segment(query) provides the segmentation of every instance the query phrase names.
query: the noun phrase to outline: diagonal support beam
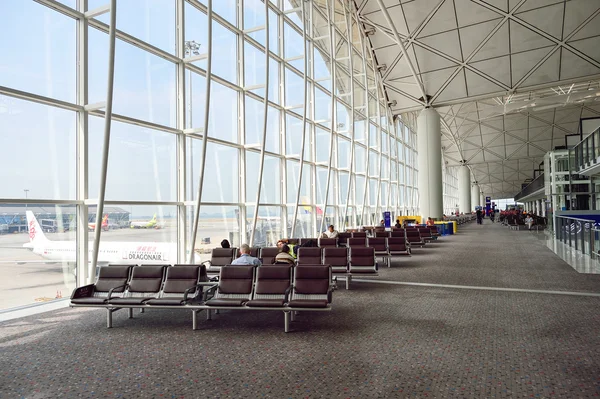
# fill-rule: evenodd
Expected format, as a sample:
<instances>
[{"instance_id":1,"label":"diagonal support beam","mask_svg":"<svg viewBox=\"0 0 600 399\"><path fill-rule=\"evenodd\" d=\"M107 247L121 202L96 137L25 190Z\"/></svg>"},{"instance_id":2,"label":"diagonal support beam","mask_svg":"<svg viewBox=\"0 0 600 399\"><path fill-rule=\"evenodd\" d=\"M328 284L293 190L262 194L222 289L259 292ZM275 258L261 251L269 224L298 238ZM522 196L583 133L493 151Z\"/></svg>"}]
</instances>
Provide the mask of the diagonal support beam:
<instances>
[{"instance_id":1,"label":"diagonal support beam","mask_svg":"<svg viewBox=\"0 0 600 399\"><path fill-rule=\"evenodd\" d=\"M416 71L412 62L407 54L406 49L394 24L382 0L377 0L379 6L381 11L389 26L393 33L394 39L400 48L405 59L413 76L419 87L421 93L426 104L429 105L422 81Z\"/></svg>"}]
</instances>

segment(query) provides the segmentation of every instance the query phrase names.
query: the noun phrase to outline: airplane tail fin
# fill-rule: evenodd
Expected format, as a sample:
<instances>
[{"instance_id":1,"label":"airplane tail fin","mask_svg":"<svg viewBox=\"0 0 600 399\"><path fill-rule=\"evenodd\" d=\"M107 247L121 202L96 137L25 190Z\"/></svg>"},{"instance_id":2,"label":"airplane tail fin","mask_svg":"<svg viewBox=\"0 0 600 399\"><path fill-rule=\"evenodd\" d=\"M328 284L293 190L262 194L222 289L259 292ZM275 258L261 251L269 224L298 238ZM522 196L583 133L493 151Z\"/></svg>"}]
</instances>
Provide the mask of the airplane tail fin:
<instances>
[{"instance_id":1,"label":"airplane tail fin","mask_svg":"<svg viewBox=\"0 0 600 399\"><path fill-rule=\"evenodd\" d=\"M108 214L105 214L102 220L102 224L101 224L103 227L108 225Z\"/></svg>"},{"instance_id":2,"label":"airplane tail fin","mask_svg":"<svg viewBox=\"0 0 600 399\"><path fill-rule=\"evenodd\" d=\"M29 234L30 244L35 244L39 242L49 241L44 234L42 229L34 215L32 211L26 211L27 222L28 226Z\"/></svg>"},{"instance_id":3,"label":"airplane tail fin","mask_svg":"<svg viewBox=\"0 0 600 399\"><path fill-rule=\"evenodd\" d=\"M152 217L151 222L156 222L156 216L157 218L156 212L153 216L153 219Z\"/></svg>"}]
</instances>

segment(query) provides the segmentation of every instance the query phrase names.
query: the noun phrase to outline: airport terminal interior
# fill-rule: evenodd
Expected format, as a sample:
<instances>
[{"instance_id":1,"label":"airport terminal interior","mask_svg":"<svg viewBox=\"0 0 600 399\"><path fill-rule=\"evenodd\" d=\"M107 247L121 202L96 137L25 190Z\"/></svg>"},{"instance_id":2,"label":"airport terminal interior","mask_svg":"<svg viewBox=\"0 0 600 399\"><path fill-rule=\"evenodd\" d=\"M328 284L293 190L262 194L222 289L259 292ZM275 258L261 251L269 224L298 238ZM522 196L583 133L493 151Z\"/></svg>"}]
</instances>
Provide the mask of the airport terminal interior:
<instances>
[{"instance_id":1,"label":"airport terminal interior","mask_svg":"<svg viewBox=\"0 0 600 399\"><path fill-rule=\"evenodd\" d=\"M600 0L0 0L0 292L0 398L229 398L502 398L507 397L586 398L600 395Z\"/></svg>"}]
</instances>

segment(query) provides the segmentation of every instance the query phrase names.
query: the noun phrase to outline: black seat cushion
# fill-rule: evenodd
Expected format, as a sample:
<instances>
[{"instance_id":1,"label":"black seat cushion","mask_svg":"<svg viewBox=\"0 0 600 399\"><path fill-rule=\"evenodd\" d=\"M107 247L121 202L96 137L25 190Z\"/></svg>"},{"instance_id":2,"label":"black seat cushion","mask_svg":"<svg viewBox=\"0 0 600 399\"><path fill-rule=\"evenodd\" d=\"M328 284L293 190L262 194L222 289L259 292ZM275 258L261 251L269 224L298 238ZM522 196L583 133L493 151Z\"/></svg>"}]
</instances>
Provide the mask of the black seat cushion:
<instances>
[{"instance_id":1,"label":"black seat cushion","mask_svg":"<svg viewBox=\"0 0 600 399\"><path fill-rule=\"evenodd\" d=\"M283 307L284 305L284 301L282 298L281 300L275 299L257 299L255 300L251 300L246 303L246 306L251 307Z\"/></svg>"},{"instance_id":2,"label":"black seat cushion","mask_svg":"<svg viewBox=\"0 0 600 399\"><path fill-rule=\"evenodd\" d=\"M288 306L292 308L325 308L329 305L328 304L327 300L308 300L305 299L301 300L293 300L289 302Z\"/></svg>"},{"instance_id":3,"label":"black seat cushion","mask_svg":"<svg viewBox=\"0 0 600 399\"><path fill-rule=\"evenodd\" d=\"M151 299L144 303L151 305L172 306L180 306L185 304L185 302L180 298L173 297L169 298L170 297L166 297L162 298L157 298Z\"/></svg>"},{"instance_id":4,"label":"black seat cushion","mask_svg":"<svg viewBox=\"0 0 600 399\"><path fill-rule=\"evenodd\" d=\"M71 299L71 303L76 304L80 304L99 305L104 304L107 302L107 298L103 297L82 297L84 298L79 298Z\"/></svg>"},{"instance_id":5,"label":"black seat cushion","mask_svg":"<svg viewBox=\"0 0 600 399\"><path fill-rule=\"evenodd\" d=\"M248 300L244 299L222 298L217 298L219 299L212 299L206 302L205 304L209 306L217 306L222 307L220 306L241 307L244 303L246 301Z\"/></svg>"},{"instance_id":6,"label":"black seat cushion","mask_svg":"<svg viewBox=\"0 0 600 399\"><path fill-rule=\"evenodd\" d=\"M144 304L144 302L153 298L132 297L130 298L114 298L109 301L110 306L111 305L139 305Z\"/></svg>"}]
</instances>

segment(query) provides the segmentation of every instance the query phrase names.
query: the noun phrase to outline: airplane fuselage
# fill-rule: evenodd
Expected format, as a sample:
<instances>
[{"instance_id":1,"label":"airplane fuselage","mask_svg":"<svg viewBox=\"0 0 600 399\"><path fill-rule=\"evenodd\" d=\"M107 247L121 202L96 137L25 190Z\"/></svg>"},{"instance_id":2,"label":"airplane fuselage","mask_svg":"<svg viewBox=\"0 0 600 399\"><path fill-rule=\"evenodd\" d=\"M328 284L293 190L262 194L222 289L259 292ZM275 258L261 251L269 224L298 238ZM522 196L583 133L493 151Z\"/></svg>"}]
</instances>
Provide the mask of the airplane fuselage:
<instances>
[{"instance_id":1,"label":"airplane fuselage","mask_svg":"<svg viewBox=\"0 0 600 399\"><path fill-rule=\"evenodd\" d=\"M150 242L146 243L134 242L107 242L99 244L98 263L143 263L150 264L155 263L159 264L170 263L175 263L177 260L177 248L176 243L154 243ZM33 247L33 253L40 255L46 259L64 262L76 262L76 246L75 242L46 241L46 243L40 244ZM89 258L93 253L93 242L89 242L88 246Z\"/></svg>"}]
</instances>

